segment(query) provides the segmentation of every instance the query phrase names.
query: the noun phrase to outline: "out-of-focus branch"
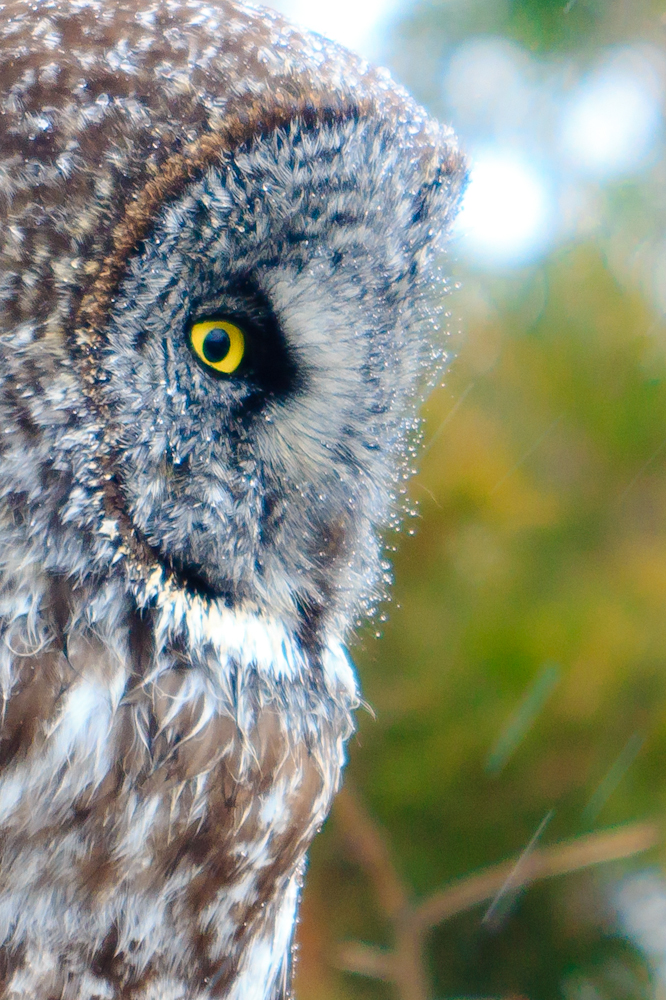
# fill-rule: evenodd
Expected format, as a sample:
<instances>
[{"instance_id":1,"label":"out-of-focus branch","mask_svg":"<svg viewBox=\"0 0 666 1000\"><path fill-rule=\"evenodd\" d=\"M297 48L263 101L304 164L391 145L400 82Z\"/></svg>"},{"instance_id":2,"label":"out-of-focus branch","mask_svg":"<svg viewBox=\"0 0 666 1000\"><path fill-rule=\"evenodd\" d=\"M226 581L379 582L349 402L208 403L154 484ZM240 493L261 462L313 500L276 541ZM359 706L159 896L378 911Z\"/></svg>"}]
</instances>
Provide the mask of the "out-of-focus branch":
<instances>
[{"instance_id":1,"label":"out-of-focus branch","mask_svg":"<svg viewBox=\"0 0 666 1000\"><path fill-rule=\"evenodd\" d=\"M335 801L335 817L351 852L372 882L382 914L390 919L394 919L410 907L410 893L400 878L391 856L386 832L380 826L369 814L356 794L347 785L339 793Z\"/></svg>"},{"instance_id":2,"label":"out-of-focus branch","mask_svg":"<svg viewBox=\"0 0 666 1000\"><path fill-rule=\"evenodd\" d=\"M581 870L596 865L631 857L657 846L662 838L657 823L637 823L576 838L546 848L538 849L460 879L419 902L412 902L410 892L400 877L391 856L386 834L367 812L348 785L339 795L335 807L335 818L351 852L372 882L380 911L392 929L394 943L391 951L356 942L348 942L339 947L336 964L344 970L392 983L398 1000L428 1000L430 993L423 953L424 936L435 926L482 903L496 899L509 886L512 893L533 882Z\"/></svg>"},{"instance_id":3,"label":"out-of-focus branch","mask_svg":"<svg viewBox=\"0 0 666 1000\"><path fill-rule=\"evenodd\" d=\"M381 980L394 981L394 957L392 953L384 949L358 942L346 942L338 948L336 965L346 971Z\"/></svg>"},{"instance_id":4,"label":"out-of-focus branch","mask_svg":"<svg viewBox=\"0 0 666 1000\"><path fill-rule=\"evenodd\" d=\"M357 796L347 786L338 795L335 805L336 819L351 852L372 882L380 910L392 927L395 948L390 954L369 946L348 943L338 956L341 967L372 977L384 979L393 983L400 1000L428 1000L430 992L423 955L422 931L420 925L414 921L410 893L401 879L391 856L387 835L368 813Z\"/></svg>"},{"instance_id":5,"label":"out-of-focus branch","mask_svg":"<svg viewBox=\"0 0 666 1000\"><path fill-rule=\"evenodd\" d=\"M512 892L533 882L581 870L596 865L630 857L655 847L660 841L660 831L655 823L638 823L587 835L534 851L520 863L520 871L516 878L511 880L519 859L507 861L480 871L453 883L424 900L414 908L413 915L423 929L429 929L450 918L479 904L492 900L510 879Z\"/></svg>"}]
</instances>

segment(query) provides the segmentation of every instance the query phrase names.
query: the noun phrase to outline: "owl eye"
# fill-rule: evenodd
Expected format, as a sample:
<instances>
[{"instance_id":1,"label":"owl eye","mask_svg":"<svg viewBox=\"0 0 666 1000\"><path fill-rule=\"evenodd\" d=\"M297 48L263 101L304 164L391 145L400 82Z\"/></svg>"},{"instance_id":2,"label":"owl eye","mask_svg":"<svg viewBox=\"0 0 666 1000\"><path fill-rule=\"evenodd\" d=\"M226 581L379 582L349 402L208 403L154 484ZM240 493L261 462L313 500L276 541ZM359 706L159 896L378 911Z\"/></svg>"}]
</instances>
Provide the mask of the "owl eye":
<instances>
[{"instance_id":1,"label":"owl eye","mask_svg":"<svg viewBox=\"0 0 666 1000\"><path fill-rule=\"evenodd\" d=\"M245 336L240 327L228 320L216 318L192 324L189 333L189 340L194 354L203 365L216 372L229 375L238 369L245 355Z\"/></svg>"}]
</instances>

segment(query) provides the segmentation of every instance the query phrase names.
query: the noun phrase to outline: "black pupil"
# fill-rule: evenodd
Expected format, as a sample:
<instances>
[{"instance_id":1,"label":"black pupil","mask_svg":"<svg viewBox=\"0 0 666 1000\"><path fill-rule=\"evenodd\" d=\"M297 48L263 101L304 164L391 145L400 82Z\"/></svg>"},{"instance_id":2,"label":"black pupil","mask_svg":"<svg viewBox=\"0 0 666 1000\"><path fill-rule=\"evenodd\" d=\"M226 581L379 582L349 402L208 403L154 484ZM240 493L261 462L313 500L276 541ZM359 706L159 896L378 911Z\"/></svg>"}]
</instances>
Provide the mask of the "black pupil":
<instances>
[{"instance_id":1,"label":"black pupil","mask_svg":"<svg viewBox=\"0 0 666 1000\"><path fill-rule=\"evenodd\" d=\"M228 354L231 346L229 334L223 328L214 328L208 332L203 341L202 348L205 359L209 362L213 364L221 362Z\"/></svg>"}]
</instances>

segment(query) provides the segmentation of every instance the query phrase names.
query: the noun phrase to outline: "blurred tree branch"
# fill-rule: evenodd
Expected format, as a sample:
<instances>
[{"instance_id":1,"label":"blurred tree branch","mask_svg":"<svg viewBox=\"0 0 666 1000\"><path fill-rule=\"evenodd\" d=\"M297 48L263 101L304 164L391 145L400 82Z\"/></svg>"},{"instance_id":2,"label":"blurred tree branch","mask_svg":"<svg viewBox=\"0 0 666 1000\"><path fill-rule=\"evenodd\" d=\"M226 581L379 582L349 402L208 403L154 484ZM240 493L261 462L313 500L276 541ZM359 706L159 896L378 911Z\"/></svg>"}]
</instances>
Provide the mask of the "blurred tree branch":
<instances>
[{"instance_id":1,"label":"blurred tree branch","mask_svg":"<svg viewBox=\"0 0 666 1000\"><path fill-rule=\"evenodd\" d=\"M346 942L339 947L336 964L343 970L392 983L398 1000L430 1000L431 993L424 956L424 940L427 933L442 922L485 902L495 901L509 891L513 894L533 882L578 871L592 866L630 857L656 847L662 839L658 824L650 822L631 824L574 838L548 847L524 852L517 857L459 879L421 901L413 901L410 890L401 879L391 855L387 834L369 814L348 784L338 795L335 805L335 820L352 854L372 883L380 911L392 930L393 948L389 950L356 942Z\"/></svg>"}]
</instances>

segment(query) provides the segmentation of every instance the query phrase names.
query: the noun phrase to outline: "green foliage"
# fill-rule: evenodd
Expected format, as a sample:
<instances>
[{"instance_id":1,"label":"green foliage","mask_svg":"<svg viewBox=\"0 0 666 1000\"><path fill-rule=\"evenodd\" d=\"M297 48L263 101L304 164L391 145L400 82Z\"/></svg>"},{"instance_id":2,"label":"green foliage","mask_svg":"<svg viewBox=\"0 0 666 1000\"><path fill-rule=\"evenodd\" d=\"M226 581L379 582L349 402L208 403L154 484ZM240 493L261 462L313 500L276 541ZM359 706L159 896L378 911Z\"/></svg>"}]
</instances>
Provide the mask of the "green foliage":
<instances>
[{"instance_id":1,"label":"green foliage","mask_svg":"<svg viewBox=\"0 0 666 1000\"><path fill-rule=\"evenodd\" d=\"M603 0L574 0L570 3L563 3L559 0L512 0L505 30L508 35L521 42L534 51L543 51L579 46L590 39L594 34L603 30L605 22Z\"/></svg>"},{"instance_id":2,"label":"green foliage","mask_svg":"<svg viewBox=\"0 0 666 1000\"><path fill-rule=\"evenodd\" d=\"M378 718L360 714L358 738L351 745L349 775L387 834L398 869L418 897L452 880L520 853L552 809L542 840L545 844L622 822L659 816L666 802L666 332L638 288L615 280L601 238L556 250L543 263L502 277L466 272L452 306L466 329L445 384L427 404L425 448L412 496L418 504L417 532L398 537L394 601L380 642L368 631L353 650L367 698ZM430 939L429 953L436 996L547 1000L637 1000L655 996L645 959L619 933L609 900L613 882L632 868L659 863L654 856L553 880L522 891L494 925L483 924L481 907L443 924ZM470 34L503 33L538 51L562 47L578 51L622 35L632 12L635 27L656 16L649 3L629 5L579 0L564 14L560 0L451 1L415 5L392 40L402 77L426 96L436 94L437 68L447 48ZM365 877L348 853L333 820L315 844L306 898L300 995L303 1000L379 999L392 995L390 986L331 970L334 947L345 938L388 945L389 935ZM646 203L631 185L619 186L608 196L608 213L646 219Z\"/></svg>"}]
</instances>

